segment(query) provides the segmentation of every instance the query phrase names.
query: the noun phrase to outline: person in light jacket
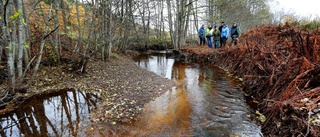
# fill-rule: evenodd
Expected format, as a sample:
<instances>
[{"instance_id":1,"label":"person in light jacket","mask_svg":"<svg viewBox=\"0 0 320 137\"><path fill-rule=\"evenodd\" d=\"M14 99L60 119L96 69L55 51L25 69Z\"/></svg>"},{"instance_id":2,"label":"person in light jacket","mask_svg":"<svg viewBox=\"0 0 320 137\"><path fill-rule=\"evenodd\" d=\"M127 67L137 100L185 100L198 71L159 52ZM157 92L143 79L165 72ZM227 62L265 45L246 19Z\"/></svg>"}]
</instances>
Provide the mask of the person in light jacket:
<instances>
[{"instance_id":1,"label":"person in light jacket","mask_svg":"<svg viewBox=\"0 0 320 137\"><path fill-rule=\"evenodd\" d=\"M229 33L229 29L226 23L224 23L221 33L222 43L221 47L226 45L226 44L228 37Z\"/></svg>"},{"instance_id":2,"label":"person in light jacket","mask_svg":"<svg viewBox=\"0 0 320 137\"><path fill-rule=\"evenodd\" d=\"M209 24L207 29L206 29L205 33L207 40L209 49L210 48L212 48L212 39L213 29L211 25Z\"/></svg>"}]
</instances>

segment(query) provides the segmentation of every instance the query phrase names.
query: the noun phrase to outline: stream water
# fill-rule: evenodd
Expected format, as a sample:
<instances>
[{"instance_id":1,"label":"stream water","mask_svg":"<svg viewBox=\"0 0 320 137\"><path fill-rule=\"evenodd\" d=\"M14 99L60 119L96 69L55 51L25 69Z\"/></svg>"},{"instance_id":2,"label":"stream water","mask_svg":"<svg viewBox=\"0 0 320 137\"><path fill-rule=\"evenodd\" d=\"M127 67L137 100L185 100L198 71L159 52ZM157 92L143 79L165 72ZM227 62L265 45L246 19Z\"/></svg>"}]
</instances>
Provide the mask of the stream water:
<instances>
[{"instance_id":1,"label":"stream water","mask_svg":"<svg viewBox=\"0 0 320 137\"><path fill-rule=\"evenodd\" d=\"M150 71L152 71L164 77L177 81L178 86L174 88L147 105L145 113L139 121L133 125L137 127L141 126L140 133L143 133L147 136L209 136L213 137L228 136L262 136L259 126L250 118L254 117L254 111L247 103L242 91L238 86L240 83L227 76L227 74L222 70L216 67L203 64L188 64L175 62L174 59L167 59L165 54L160 54L156 55L147 55L141 56L135 59L136 64Z\"/></svg>"},{"instance_id":2,"label":"stream water","mask_svg":"<svg viewBox=\"0 0 320 137\"><path fill-rule=\"evenodd\" d=\"M21 103L19 108L12 113L2 116L1 115L0 128L0 135L3 137L46 137L77 136L81 136L80 133L81 129L86 126L89 122L88 116L91 111L96 106L99 101L99 94L87 93L74 90L62 90L50 95L43 95L35 96L29 100Z\"/></svg>"},{"instance_id":3,"label":"stream water","mask_svg":"<svg viewBox=\"0 0 320 137\"><path fill-rule=\"evenodd\" d=\"M175 80L178 85L145 106L145 111L135 122L128 124L118 124L110 126L102 123L92 125L88 119L90 111L95 107L100 95L76 91L64 91L51 97L43 98L36 98L32 101L24 103L24 107L10 114L1 117L0 136L102 136L100 137L109 136L203 136L218 137L222 136L233 137L262 136L260 128L252 118L254 115L254 110L247 104L242 91L238 86L240 83L227 76L225 72L218 68L212 66L200 64L188 64L175 62L173 59L167 59L165 54L139 56L134 59L135 63L143 68L169 79Z\"/></svg>"}]
</instances>

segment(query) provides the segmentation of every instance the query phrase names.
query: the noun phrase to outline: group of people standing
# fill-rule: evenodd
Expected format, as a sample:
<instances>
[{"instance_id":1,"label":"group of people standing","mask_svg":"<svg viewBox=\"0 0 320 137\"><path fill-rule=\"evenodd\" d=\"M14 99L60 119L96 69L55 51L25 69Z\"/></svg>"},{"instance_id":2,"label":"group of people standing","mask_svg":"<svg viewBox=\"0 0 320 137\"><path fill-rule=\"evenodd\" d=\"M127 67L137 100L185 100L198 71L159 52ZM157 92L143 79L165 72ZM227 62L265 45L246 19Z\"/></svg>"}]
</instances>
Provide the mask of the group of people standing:
<instances>
[{"instance_id":1,"label":"group of people standing","mask_svg":"<svg viewBox=\"0 0 320 137\"><path fill-rule=\"evenodd\" d=\"M215 48L225 46L229 36L229 34L232 39L231 44L237 45L238 39L241 33L240 27L234 22L231 28L229 33L229 29L226 23L224 22L222 22L218 29L217 25L216 27L215 25L213 29L211 24L208 24L207 30L206 28L205 30L204 26L203 24L199 30L200 47L201 46L202 46L206 43L206 39L207 39L208 47L211 48L213 43Z\"/></svg>"}]
</instances>

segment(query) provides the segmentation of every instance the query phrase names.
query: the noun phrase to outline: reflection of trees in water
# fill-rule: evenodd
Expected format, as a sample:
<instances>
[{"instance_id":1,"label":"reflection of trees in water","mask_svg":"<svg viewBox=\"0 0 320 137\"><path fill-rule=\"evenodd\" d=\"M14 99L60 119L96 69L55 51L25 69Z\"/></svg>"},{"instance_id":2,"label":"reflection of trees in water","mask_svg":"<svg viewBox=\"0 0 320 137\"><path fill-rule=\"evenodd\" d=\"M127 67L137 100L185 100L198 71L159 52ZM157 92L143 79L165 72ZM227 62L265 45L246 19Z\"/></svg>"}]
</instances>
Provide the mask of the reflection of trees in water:
<instances>
[{"instance_id":1,"label":"reflection of trees in water","mask_svg":"<svg viewBox=\"0 0 320 137\"><path fill-rule=\"evenodd\" d=\"M137 65L150 71L154 72L159 75L165 77L169 78L171 77L166 77L171 74L171 65L173 65L173 59L171 60L166 58L166 54L161 54L161 53L159 54L143 55L136 58L133 60L135 61Z\"/></svg>"},{"instance_id":2,"label":"reflection of trees in water","mask_svg":"<svg viewBox=\"0 0 320 137\"><path fill-rule=\"evenodd\" d=\"M171 79L174 80L175 80L180 83L182 83L185 78L185 72L187 65L188 64L177 63L175 62L172 69L172 75Z\"/></svg>"},{"instance_id":3,"label":"reflection of trees in water","mask_svg":"<svg viewBox=\"0 0 320 137\"><path fill-rule=\"evenodd\" d=\"M149 61L150 55L142 55L144 56L140 56L135 59L134 59L137 63L137 65L145 68L148 68L149 64Z\"/></svg>"},{"instance_id":4,"label":"reflection of trees in water","mask_svg":"<svg viewBox=\"0 0 320 137\"><path fill-rule=\"evenodd\" d=\"M0 123L0 136L21 136L22 133L25 136L33 136L31 137L40 136L77 136L79 131L80 126L80 122L87 120L87 116L90 112L90 108L93 106L95 107L97 102L99 99L99 95L90 93L79 92L74 90L70 91L62 91L57 93L54 97L48 98L35 97L32 101L29 101L29 103L25 103L23 107L12 113L6 116L2 116Z\"/></svg>"}]
</instances>

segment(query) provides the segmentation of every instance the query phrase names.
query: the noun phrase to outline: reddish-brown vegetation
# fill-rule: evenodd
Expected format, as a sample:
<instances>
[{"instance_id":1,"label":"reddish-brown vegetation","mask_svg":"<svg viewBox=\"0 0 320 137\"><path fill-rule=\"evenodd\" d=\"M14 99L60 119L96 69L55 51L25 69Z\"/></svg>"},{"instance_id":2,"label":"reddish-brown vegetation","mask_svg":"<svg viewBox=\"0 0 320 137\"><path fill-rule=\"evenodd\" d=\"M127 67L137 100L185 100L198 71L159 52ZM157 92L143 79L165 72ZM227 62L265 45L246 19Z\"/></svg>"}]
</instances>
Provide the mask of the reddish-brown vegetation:
<instances>
[{"instance_id":1,"label":"reddish-brown vegetation","mask_svg":"<svg viewBox=\"0 0 320 137\"><path fill-rule=\"evenodd\" d=\"M320 136L320 59L320 30L314 31L307 31L295 28L276 26L261 26L248 31L241 36L240 43L236 46L225 47L218 49L210 49L206 47L190 46L186 47L180 50L186 54L184 60L188 61L209 62L219 66L229 71L231 73L244 79L244 91L255 98L259 101L259 109L268 118L261 127L266 136L272 135L289 136Z\"/></svg>"}]
</instances>

